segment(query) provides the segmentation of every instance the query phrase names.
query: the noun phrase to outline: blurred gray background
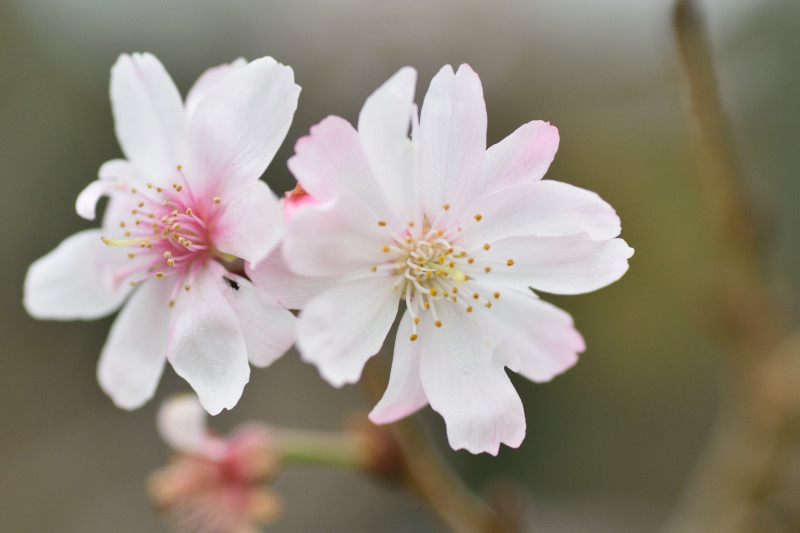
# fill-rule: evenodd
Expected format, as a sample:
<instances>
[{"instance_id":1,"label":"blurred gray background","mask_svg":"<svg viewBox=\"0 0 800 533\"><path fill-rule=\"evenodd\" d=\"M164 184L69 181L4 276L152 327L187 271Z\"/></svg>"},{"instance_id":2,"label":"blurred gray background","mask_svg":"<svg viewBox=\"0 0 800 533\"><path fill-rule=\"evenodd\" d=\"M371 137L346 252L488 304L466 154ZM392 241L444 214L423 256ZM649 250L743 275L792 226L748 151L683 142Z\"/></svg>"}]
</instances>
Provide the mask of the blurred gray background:
<instances>
[{"instance_id":1,"label":"blurred gray background","mask_svg":"<svg viewBox=\"0 0 800 533\"><path fill-rule=\"evenodd\" d=\"M164 463L168 453L155 431L154 415L161 398L189 388L168 367L155 400L133 413L117 410L96 384L93 370L112 319L78 323L37 322L20 307L22 282L28 265L77 230L93 226L73 213L74 199L104 161L119 156L107 97L109 68L121 52L150 51L160 58L184 94L203 69L242 56L251 59L268 54L293 67L302 91L293 127L265 177L278 194L294 185L285 163L296 139L329 113L354 121L365 98L402 65L413 65L420 73L417 100L420 104L430 79L443 64L468 62L482 77L489 115L489 145L531 119L547 119L560 128L561 147L548 176L597 191L617 209L623 221L623 236L636 250L629 273L618 283L588 296L544 297L572 313L589 346L578 366L548 385L514 379L527 409L528 435L520 450L503 449L497 459L448 450L442 420L428 409L422 415L446 457L475 488L492 487L503 477L523 487L529 498L527 513L539 532L638 532L652 530L669 511L701 446L713 416L723 355L719 343L705 329L713 252L691 148L697 135L685 118L690 109L671 33L670 0L536 0L504 1L230 0L0 0L0 244L4 261L0 313L0 530L14 532L136 532L165 530L142 490L147 473ZM724 100L750 190L767 221L769 262L787 305L796 313L799 277L800 239L798 124L800 120L800 3L790 0L717 0L705 2ZM277 482L286 506L285 518L270 531L383 532L441 531L417 501L393 489L351 473L320 469L288 469ZM309 428L336 429L353 411L371 408L360 388L331 389L292 351L270 369L255 370L238 407L215 418L211 424L222 432L249 418Z\"/></svg>"}]
</instances>

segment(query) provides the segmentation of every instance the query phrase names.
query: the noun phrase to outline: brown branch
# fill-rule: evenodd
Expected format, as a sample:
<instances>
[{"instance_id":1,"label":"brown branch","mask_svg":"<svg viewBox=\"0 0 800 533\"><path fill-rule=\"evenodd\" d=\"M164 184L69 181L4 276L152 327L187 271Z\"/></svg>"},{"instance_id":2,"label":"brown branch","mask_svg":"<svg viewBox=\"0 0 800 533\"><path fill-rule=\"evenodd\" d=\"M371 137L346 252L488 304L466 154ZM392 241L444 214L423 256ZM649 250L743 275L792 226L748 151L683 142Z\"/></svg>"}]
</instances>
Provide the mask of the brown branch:
<instances>
[{"instance_id":1,"label":"brown branch","mask_svg":"<svg viewBox=\"0 0 800 533\"><path fill-rule=\"evenodd\" d=\"M712 57L704 25L694 0L677 0L674 11L674 28L681 61L687 78L699 139L695 144L700 165L701 191L718 247L718 292L715 310L720 317L719 330L728 347L729 363L720 411L708 443L664 531L671 533L728 533L762 531L755 518L764 499L779 487L788 452L792 444L787 436L790 423L797 418L800 401L800 337L789 338L785 335L783 314L776 304L767 277L757 220L748 202L719 95Z\"/></svg>"}]
</instances>

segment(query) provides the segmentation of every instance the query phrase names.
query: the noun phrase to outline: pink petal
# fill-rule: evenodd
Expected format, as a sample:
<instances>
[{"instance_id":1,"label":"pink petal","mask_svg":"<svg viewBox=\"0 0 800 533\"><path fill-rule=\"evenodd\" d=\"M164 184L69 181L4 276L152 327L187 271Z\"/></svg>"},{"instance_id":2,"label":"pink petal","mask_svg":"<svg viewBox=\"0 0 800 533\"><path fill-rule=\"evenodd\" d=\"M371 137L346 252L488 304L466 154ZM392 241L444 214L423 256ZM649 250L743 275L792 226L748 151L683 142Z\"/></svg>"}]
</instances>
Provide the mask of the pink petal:
<instances>
[{"instance_id":1,"label":"pink petal","mask_svg":"<svg viewBox=\"0 0 800 533\"><path fill-rule=\"evenodd\" d=\"M514 185L534 182L542 179L553 160L559 145L559 136L557 128L544 121L532 121L520 127L504 139L487 150L480 178L482 186L494 190Z\"/></svg>"},{"instance_id":2,"label":"pink petal","mask_svg":"<svg viewBox=\"0 0 800 533\"><path fill-rule=\"evenodd\" d=\"M489 280L499 285L511 287L524 291L529 287L546 292L558 294L580 294L601 288L619 279L628 269L628 260L633 254L633 250L620 238L603 241L593 241L585 233L560 237L514 237L501 240L491 245L491 255L496 265L486 277L485 285L489 286ZM514 260L512 266L505 265L508 259Z\"/></svg>"},{"instance_id":3,"label":"pink petal","mask_svg":"<svg viewBox=\"0 0 800 533\"><path fill-rule=\"evenodd\" d=\"M463 235L476 246L508 237L535 235L544 237L568 235L585 232L592 240L605 240L618 236L621 230L620 220L613 208L593 192L564 183L550 180L545 180L528 184L516 185L487 196L480 201L480 221L471 220Z\"/></svg>"},{"instance_id":4,"label":"pink petal","mask_svg":"<svg viewBox=\"0 0 800 533\"><path fill-rule=\"evenodd\" d=\"M410 415L426 405L428 401L422 386L420 375L420 349L421 343L409 340L412 333L412 317L407 311L403 316L398 329L393 356L391 372L388 386L381 399L369 414L369 419L376 424L390 423Z\"/></svg>"},{"instance_id":5,"label":"pink petal","mask_svg":"<svg viewBox=\"0 0 800 533\"><path fill-rule=\"evenodd\" d=\"M224 210L219 217L212 237L215 247L223 253L230 254L256 264L267 256L277 244L283 232L284 220L279 201L263 181L258 180L245 185L237 195L229 200L222 197L221 205Z\"/></svg>"},{"instance_id":6,"label":"pink petal","mask_svg":"<svg viewBox=\"0 0 800 533\"><path fill-rule=\"evenodd\" d=\"M413 174L416 170L414 155L408 136L410 121L416 110L413 102L417 73L412 67L404 67L377 89L366 101L359 116L358 134L375 176L374 184L390 201L394 219L402 225L416 217L416 195L415 186L417 181Z\"/></svg>"},{"instance_id":7,"label":"pink petal","mask_svg":"<svg viewBox=\"0 0 800 533\"><path fill-rule=\"evenodd\" d=\"M469 209L475 198L486 146L486 130L487 118L481 83L476 73L467 65L461 65L457 73L449 65L442 68L432 81L422 106L419 135L420 164L421 172L420 193L428 217L432 220L437 216L446 202L452 207L444 221L460 220L465 211Z\"/></svg>"},{"instance_id":8,"label":"pink petal","mask_svg":"<svg viewBox=\"0 0 800 533\"><path fill-rule=\"evenodd\" d=\"M280 64L269 56L254 61L243 67L232 69L218 82L209 89L190 118L189 127L193 155L186 172L195 181L209 185L222 184L232 193L240 187L258 179L271 161L286 135L296 108L300 88L294 82L294 76L291 68Z\"/></svg>"},{"instance_id":9,"label":"pink petal","mask_svg":"<svg viewBox=\"0 0 800 533\"><path fill-rule=\"evenodd\" d=\"M573 366L578 360L577 354L586 350L582 336L574 329L572 316L554 306L537 298L529 291L525 293L512 290L501 291L501 297L494 301L492 308L483 314L503 341L500 351L510 350L519 360L519 367L513 369L534 382L546 382Z\"/></svg>"},{"instance_id":10,"label":"pink petal","mask_svg":"<svg viewBox=\"0 0 800 533\"><path fill-rule=\"evenodd\" d=\"M291 271L283 258L282 248L278 248L256 266L246 263L245 268L246 273L258 290L268 294L270 298L277 302L286 309L301 309L308 300L338 283L338 278L302 276Z\"/></svg>"},{"instance_id":11,"label":"pink petal","mask_svg":"<svg viewBox=\"0 0 800 533\"><path fill-rule=\"evenodd\" d=\"M236 69L244 67L248 63L245 59L240 57L228 64L224 64L207 69L196 81L187 94L185 107L188 115L192 115L200 102L212 88L222 80L232 69Z\"/></svg>"},{"instance_id":12,"label":"pink petal","mask_svg":"<svg viewBox=\"0 0 800 533\"><path fill-rule=\"evenodd\" d=\"M445 303L436 308L443 327L437 329L431 320L422 320L418 328L419 336L417 342L421 343L421 361L420 366L422 385L432 408L444 417L449 443L453 449L465 449L472 453L486 452L496 456L501 443L516 449L524 439L526 426L522 404L501 363L492 356L496 346L472 316L468 319L462 309Z\"/></svg>"},{"instance_id":13,"label":"pink petal","mask_svg":"<svg viewBox=\"0 0 800 533\"><path fill-rule=\"evenodd\" d=\"M30 266L24 283L23 300L26 311L36 318L66 320L99 318L116 310L131 291L126 279L117 278L116 272L128 266L130 261L125 253L116 248L107 246L101 240L102 230L92 229L77 233L67 238L49 253L36 261Z\"/></svg>"},{"instance_id":14,"label":"pink petal","mask_svg":"<svg viewBox=\"0 0 800 533\"><path fill-rule=\"evenodd\" d=\"M365 362L379 351L397 313L398 295L392 285L393 279L382 276L354 280L340 284L308 302L301 314L298 335L298 347L304 360L317 366L323 378L336 388L359 380Z\"/></svg>"},{"instance_id":15,"label":"pink petal","mask_svg":"<svg viewBox=\"0 0 800 533\"><path fill-rule=\"evenodd\" d=\"M169 294L164 292L163 287L158 281L151 280L140 285L115 320L101 354L97 369L97 376L101 387L112 399L117 406L124 409L134 409L140 407L153 396L161 376L166 358L167 339L172 310L168 305Z\"/></svg>"},{"instance_id":16,"label":"pink petal","mask_svg":"<svg viewBox=\"0 0 800 533\"><path fill-rule=\"evenodd\" d=\"M207 414L194 394L180 394L167 399L161 406L157 415L157 427L162 438L173 450L188 454L197 454L202 451L209 437L206 421Z\"/></svg>"},{"instance_id":17,"label":"pink petal","mask_svg":"<svg viewBox=\"0 0 800 533\"><path fill-rule=\"evenodd\" d=\"M310 134L298 140L295 146L296 155L289 159L288 166L295 177L305 190L321 203L347 193L357 197L375 209L386 211L388 209L385 196L374 176L358 133L348 122L338 116L330 116L311 128Z\"/></svg>"},{"instance_id":18,"label":"pink petal","mask_svg":"<svg viewBox=\"0 0 800 533\"><path fill-rule=\"evenodd\" d=\"M290 312L279 305L264 292L260 291L244 278L230 274L226 276L229 285L224 292L226 299L237 315L246 346L250 363L258 367L265 367L270 365L287 351L295 343L297 318Z\"/></svg>"},{"instance_id":19,"label":"pink petal","mask_svg":"<svg viewBox=\"0 0 800 533\"><path fill-rule=\"evenodd\" d=\"M186 118L180 95L171 79L158 59L150 54L120 55L111 72L110 93L117 137L124 154L151 182L160 183L184 160Z\"/></svg>"},{"instance_id":20,"label":"pink petal","mask_svg":"<svg viewBox=\"0 0 800 533\"><path fill-rule=\"evenodd\" d=\"M211 415L216 415L223 409L231 409L236 405L249 378L250 371L248 363L247 349L236 313L223 294L228 284L222 277L226 274L220 265L210 263L199 271L188 293L184 293L178 298L172 323L168 348L169 359L177 374L186 379L198 395L201 404Z\"/></svg>"},{"instance_id":21,"label":"pink petal","mask_svg":"<svg viewBox=\"0 0 800 533\"><path fill-rule=\"evenodd\" d=\"M300 274L317 277L345 275L370 275L369 266L385 261L385 254L382 248L391 241L385 229L378 225L378 217L360 201L350 196L342 196L336 200L314 207L305 208L297 213L289 224L286 238L283 244L283 255L291 269Z\"/></svg>"}]
</instances>

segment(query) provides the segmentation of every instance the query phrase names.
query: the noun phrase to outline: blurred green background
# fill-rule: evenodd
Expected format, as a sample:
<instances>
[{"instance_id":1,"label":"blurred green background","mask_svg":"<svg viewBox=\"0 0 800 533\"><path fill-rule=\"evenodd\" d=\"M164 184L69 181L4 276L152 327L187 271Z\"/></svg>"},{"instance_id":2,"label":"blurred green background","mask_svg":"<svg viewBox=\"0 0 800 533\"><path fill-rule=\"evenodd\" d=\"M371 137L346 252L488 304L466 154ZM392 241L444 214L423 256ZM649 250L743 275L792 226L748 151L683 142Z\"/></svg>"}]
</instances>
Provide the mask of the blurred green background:
<instances>
[{"instance_id":1,"label":"blurred green background","mask_svg":"<svg viewBox=\"0 0 800 533\"><path fill-rule=\"evenodd\" d=\"M112 319L81 323L37 322L20 307L22 282L28 265L76 230L93 226L74 214L74 199L106 160L119 156L107 94L109 68L121 52L150 51L160 58L184 94L203 69L242 56L251 59L268 54L293 67L302 91L294 124L265 177L277 193L294 187L285 163L296 139L329 113L354 121L365 98L401 65L419 69L418 102L441 65L468 62L482 77L489 116L489 145L531 119L549 120L561 130L561 147L547 177L595 190L615 207L623 220L623 236L637 251L623 280L591 295L546 298L572 313L589 346L579 365L546 386L515 379L527 413L528 435L520 450L503 449L498 459L446 449L442 420L428 409L422 415L447 457L475 487L487 487L504 477L523 486L529 498L527 513L539 532L639 532L652 530L669 511L704 440L714 413L725 352L707 330L714 255L692 150L697 135L686 118L690 109L672 35L669 0L371 1L363 0L141 0L133 3L98 0L0 0L0 239L4 260L0 309L0 527L3 531L120 532L164 531L143 493L146 473L163 464L168 453L155 431L154 415L161 398L189 387L168 368L154 400L134 413L117 410L96 384L93 370ZM793 0L717 0L704 3L723 96L749 189L768 224L768 262L787 306L797 315L800 238L798 125L800 121L800 3ZM415 499L349 472L292 468L276 484L285 499L286 515L271 531L411 532L440 530ZM334 391L291 351L270 369L255 370L238 407L215 418L211 425L222 431L252 417L299 427L335 429L355 410L371 408L358 386Z\"/></svg>"}]
</instances>

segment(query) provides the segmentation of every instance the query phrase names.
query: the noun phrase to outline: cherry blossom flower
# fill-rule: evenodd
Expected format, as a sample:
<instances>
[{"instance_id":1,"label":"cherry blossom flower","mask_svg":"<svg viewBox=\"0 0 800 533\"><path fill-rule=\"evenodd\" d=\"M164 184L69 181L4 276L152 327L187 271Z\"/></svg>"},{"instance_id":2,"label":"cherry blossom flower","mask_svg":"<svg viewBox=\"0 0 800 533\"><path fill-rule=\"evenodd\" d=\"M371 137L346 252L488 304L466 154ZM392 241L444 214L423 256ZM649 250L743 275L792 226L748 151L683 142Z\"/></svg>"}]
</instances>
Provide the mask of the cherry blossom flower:
<instances>
[{"instance_id":1,"label":"cherry blossom flower","mask_svg":"<svg viewBox=\"0 0 800 533\"><path fill-rule=\"evenodd\" d=\"M177 531L199 533L254 533L258 530L256 526L272 522L281 514L282 506L279 496L265 485L277 475L280 465L271 433L266 427L253 424L242 426L225 438L208 431L204 410L193 395L182 395L170 399L163 404L158 415L158 427L162 437L177 453L169 465L153 473L148 480L148 491L156 507L169 516Z\"/></svg>"},{"instance_id":2,"label":"cherry blossom flower","mask_svg":"<svg viewBox=\"0 0 800 533\"><path fill-rule=\"evenodd\" d=\"M100 384L118 406L128 409L139 407L153 395L166 361L197 391L201 402L211 415L235 406L249 377L249 363L266 367L294 343L294 317L241 276L242 260L256 265L270 254L282 236L284 220L278 199L259 178L284 139L292 119L300 89L294 82L292 69L266 57L247 63L243 59L205 71L189 92L185 103L161 63L150 54L122 55L111 70L110 93L116 133L126 159L110 160L101 166L98 178L77 197L76 210L83 218L94 219L96 202L103 195L110 197L101 228L82 231L66 239L58 247L31 265L24 284L24 306L33 317L59 320L94 319L111 313L126 302L114 323L101 354L97 373Z\"/></svg>"},{"instance_id":3,"label":"cherry blossom flower","mask_svg":"<svg viewBox=\"0 0 800 533\"><path fill-rule=\"evenodd\" d=\"M572 366L586 346L568 314L538 298L532 289L559 294L585 293L608 285L623 276L633 251L619 236L621 223L613 208L593 192L542 178L557 151L559 137L556 128L542 121L528 122L499 143L486 150L486 111L479 77L464 64L455 72L447 65L433 78L418 119L413 101L416 72L406 66L370 95L360 112L357 130L340 117L330 116L312 128L309 136L300 139L288 164L301 186L320 202L294 213L282 248L289 267L310 279L335 279L324 292L310 298L299 317L298 346L304 359L316 365L324 378L336 387L359 380L365 361L378 352L396 317L399 300L405 303L396 338L389 386L369 416L375 423L388 423L408 415L428 404L444 418L451 447L497 454L500 444L519 447L526 429L522 403L503 367L537 382L547 381Z\"/></svg>"}]
</instances>

